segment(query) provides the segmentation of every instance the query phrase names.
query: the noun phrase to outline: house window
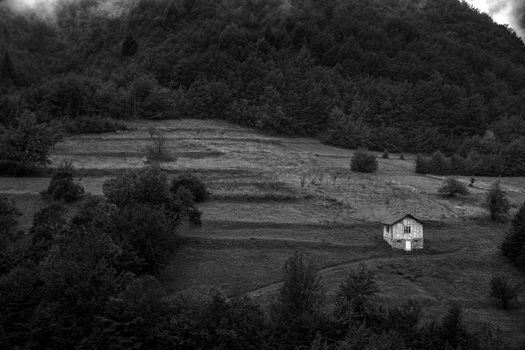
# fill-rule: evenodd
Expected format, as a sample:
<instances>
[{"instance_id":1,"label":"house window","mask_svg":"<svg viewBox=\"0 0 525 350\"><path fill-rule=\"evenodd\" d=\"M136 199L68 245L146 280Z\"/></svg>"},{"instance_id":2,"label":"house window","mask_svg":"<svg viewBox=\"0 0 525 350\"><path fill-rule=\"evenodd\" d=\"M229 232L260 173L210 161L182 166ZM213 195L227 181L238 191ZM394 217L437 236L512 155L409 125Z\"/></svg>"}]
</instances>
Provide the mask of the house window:
<instances>
[{"instance_id":1,"label":"house window","mask_svg":"<svg viewBox=\"0 0 525 350\"><path fill-rule=\"evenodd\" d=\"M386 225L386 232L389 233L390 231L390 226L388 225Z\"/></svg>"},{"instance_id":2,"label":"house window","mask_svg":"<svg viewBox=\"0 0 525 350\"><path fill-rule=\"evenodd\" d=\"M402 241L401 240L397 240L397 243L401 243Z\"/></svg>"},{"instance_id":3,"label":"house window","mask_svg":"<svg viewBox=\"0 0 525 350\"><path fill-rule=\"evenodd\" d=\"M409 226L404 226L404 233L406 234L410 234L411 232L411 227Z\"/></svg>"}]
</instances>

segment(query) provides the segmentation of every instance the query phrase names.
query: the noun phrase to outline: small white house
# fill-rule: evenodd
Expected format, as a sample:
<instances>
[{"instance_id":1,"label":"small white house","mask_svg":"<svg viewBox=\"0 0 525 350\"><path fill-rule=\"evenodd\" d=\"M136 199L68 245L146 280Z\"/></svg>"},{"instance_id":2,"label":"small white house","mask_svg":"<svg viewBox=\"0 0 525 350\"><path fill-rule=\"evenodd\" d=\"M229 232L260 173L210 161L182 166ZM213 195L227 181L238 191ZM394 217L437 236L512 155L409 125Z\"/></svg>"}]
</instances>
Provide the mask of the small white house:
<instances>
[{"instance_id":1,"label":"small white house","mask_svg":"<svg viewBox=\"0 0 525 350\"><path fill-rule=\"evenodd\" d=\"M406 251L411 251L415 249L421 249L424 247L423 224L419 219L410 214L402 214L404 215L393 216L383 219L383 238L391 247L398 249L402 249Z\"/></svg>"}]
</instances>

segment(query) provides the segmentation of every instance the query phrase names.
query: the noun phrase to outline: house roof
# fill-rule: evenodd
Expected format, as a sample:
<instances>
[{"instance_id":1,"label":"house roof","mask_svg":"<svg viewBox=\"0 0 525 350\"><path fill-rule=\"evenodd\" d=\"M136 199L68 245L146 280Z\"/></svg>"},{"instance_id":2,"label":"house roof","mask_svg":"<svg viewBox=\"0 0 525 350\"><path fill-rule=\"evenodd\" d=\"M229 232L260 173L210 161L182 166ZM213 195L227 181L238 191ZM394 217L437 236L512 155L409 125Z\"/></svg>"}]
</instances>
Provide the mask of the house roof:
<instances>
[{"instance_id":1,"label":"house roof","mask_svg":"<svg viewBox=\"0 0 525 350\"><path fill-rule=\"evenodd\" d=\"M401 214L394 214L386 217L380 222L387 225L393 225L407 217L410 217L420 223L422 223L423 222L416 217L411 214L405 213Z\"/></svg>"}]
</instances>

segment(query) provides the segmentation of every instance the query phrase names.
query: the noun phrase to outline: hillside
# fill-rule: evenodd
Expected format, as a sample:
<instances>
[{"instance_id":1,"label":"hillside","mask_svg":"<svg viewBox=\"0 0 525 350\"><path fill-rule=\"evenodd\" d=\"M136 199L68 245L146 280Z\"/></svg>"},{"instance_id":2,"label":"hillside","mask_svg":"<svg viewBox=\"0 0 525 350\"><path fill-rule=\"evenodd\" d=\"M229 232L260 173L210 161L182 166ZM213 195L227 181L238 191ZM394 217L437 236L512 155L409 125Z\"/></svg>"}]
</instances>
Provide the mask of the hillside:
<instances>
[{"instance_id":1,"label":"hillside","mask_svg":"<svg viewBox=\"0 0 525 350\"><path fill-rule=\"evenodd\" d=\"M369 0L291 1L183 1L153 0L130 2L128 8L117 13L100 7L101 1L78 1L60 5L54 19L43 21L36 16L16 15L0 4L0 34L2 65L0 112L4 123L9 122L23 109L29 108L42 120L102 115L119 118L140 117L152 119L189 117L225 119L243 125L285 134L317 137L327 143L352 148L363 146L371 148L421 152L469 150L460 147L471 135L483 135L490 128L501 143L523 137L525 86L525 45L515 34L467 5L456 0L396 1Z\"/></svg>"},{"instance_id":2,"label":"hillside","mask_svg":"<svg viewBox=\"0 0 525 350\"><path fill-rule=\"evenodd\" d=\"M457 301L463 306L467 323L474 329L486 322L497 324L504 337L514 345L524 340L521 326L525 320L523 307L508 312L499 309L488 299L488 285L492 274L503 272L524 283L524 275L510 266L500 254L499 245L509 225L490 222L480 204L494 178L478 178L468 197L450 200L436 195L443 178L414 174L414 155L399 161L399 154L391 154L390 159L379 159L379 171L372 175L350 172L348 164L353 151L323 145L311 138L270 137L245 128L219 121L181 120L175 121L128 123L131 131L71 137L57 145L52 157L54 168L64 159L71 159L80 171L82 183L88 192L100 197L104 181L126 170L144 167L144 149L153 142L149 132L153 127L166 135L166 150L179 159L162 165L170 177L188 170L202 178L212 193L211 199L198 207L203 213L203 227L178 230L182 241L160 279L169 293L175 294L182 291L198 294L212 288L220 289L230 296L248 295L266 306L273 300L280 285L282 264L296 249L302 250L313 260L323 279L331 306L337 286L352 268L364 263L378 273L381 302L387 305L398 305L410 298L422 304L424 319L431 320L444 313L450 302ZM408 254L394 251L381 239L382 231L379 221L388 213L410 211L425 221L425 250ZM0 181L0 193L12 198L23 211L22 228L29 229L34 213L46 204L39 193L49 184L49 177L13 178L2 177ZM525 200L525 178L506 178L501 180L514 209Z\"/></svg>"}]
</instances>

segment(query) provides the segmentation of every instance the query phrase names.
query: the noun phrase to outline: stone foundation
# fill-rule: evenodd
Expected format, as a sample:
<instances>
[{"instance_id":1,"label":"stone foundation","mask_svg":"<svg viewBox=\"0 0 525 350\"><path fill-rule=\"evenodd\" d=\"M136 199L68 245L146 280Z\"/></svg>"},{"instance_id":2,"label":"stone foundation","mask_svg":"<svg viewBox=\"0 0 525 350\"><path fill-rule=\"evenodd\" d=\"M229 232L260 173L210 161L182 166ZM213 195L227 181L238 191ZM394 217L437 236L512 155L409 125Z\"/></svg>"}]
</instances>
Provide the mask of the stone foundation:
<instances>
[{"instance_id":1,"label":"stone foundation","mask_svg":"<svg viewBox=\"0 0 525 350\"><path fill-rule=\"evenodd\" d=\"M404 250L406 245L405 246L406 239L396 240L385 239L385 240L392 248ZM424 240L422 239L413 239L412 242L412 250L421 249L423 249L424 245Z\"/></svg>"}]
</instances>

